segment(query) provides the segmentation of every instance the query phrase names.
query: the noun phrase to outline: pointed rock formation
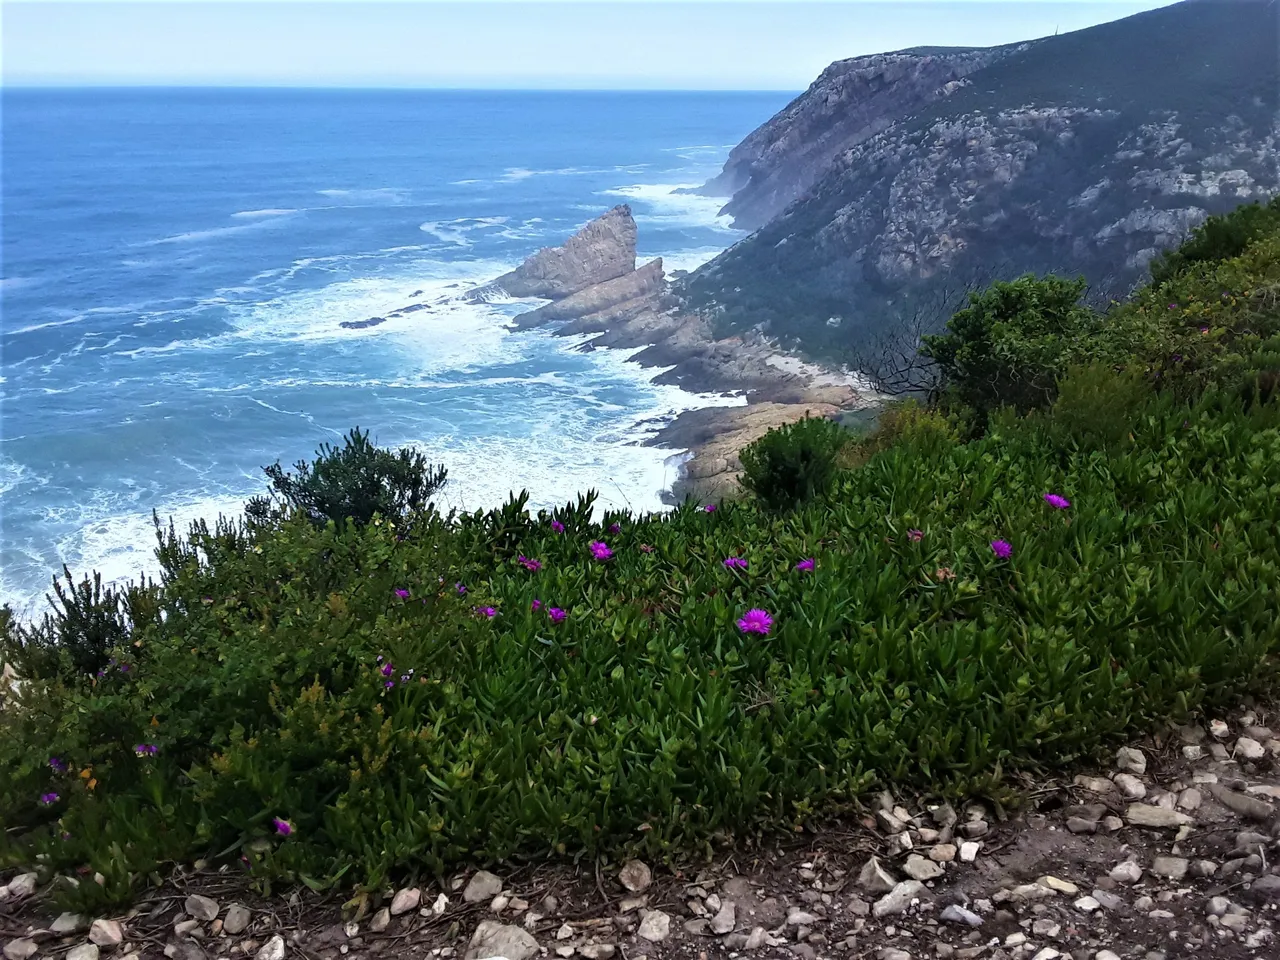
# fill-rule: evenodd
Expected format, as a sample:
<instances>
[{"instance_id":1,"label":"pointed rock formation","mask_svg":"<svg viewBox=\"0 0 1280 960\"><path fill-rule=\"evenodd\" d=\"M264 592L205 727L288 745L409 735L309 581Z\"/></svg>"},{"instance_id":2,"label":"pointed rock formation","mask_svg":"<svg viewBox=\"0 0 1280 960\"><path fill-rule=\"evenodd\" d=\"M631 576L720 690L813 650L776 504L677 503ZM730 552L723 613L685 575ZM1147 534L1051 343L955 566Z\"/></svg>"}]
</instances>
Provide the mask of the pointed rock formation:
<instances>
[{"instance_id":1,"label":"pointed rock formation","mask_svg":"<svg viewBox=\"0 0 1280 960\"><path fill-rule=\"evenodd\" d=\"M661 257L625 275L587 287L565 298L516 317L513 323L520 328L529 328L553 321L578 319L658 292L663 289L664 277Z\"/></svg>"}]
</instances>

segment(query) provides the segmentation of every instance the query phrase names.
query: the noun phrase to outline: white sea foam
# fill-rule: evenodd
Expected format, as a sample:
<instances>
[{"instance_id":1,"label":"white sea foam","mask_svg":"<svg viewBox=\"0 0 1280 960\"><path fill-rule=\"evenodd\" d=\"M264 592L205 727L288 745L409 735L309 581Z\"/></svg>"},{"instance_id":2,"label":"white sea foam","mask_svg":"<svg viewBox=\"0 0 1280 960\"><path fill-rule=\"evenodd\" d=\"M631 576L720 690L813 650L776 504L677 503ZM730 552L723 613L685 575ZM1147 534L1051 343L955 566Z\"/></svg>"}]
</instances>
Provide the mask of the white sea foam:
<instances>
[{"instance_id":1,"label":"white sea foam","mask_svg":"<svg viewBox=\"0 0 1280 960\"><path fill-rule=\"evenodd\" d=\"M256 218L285 216L300 212L295 208L268 208L264 209L234 212L231 216L234 218L240 218L249 219Z\"/></svg>"},{"instance_id":2,"label":"white sea foam","mask_svg":"<svg viewBox=\"0 0 1280 960\"><path fill-rule=\"evenodd\" d=\"M409 191L403 188L384 187L380 188L328 189L316 191L320 195L341 201L346 205L357 204L367 202L379 205L394 205L406 202L409 197Z\"/></svg>"},{"instance_id":3,"label":"white sea foam","mask_svg":"<svg viewBox=\"0 0 1280 960\"><path fill-rule=\"evenodd\" d=\"M0 278L0 293L7 292L38 283L38 279L29 277L22 277L10 277Z\"/></svg>"},{"instance_id":4,"label":"white sea foam","mask_svg":"<svg viewBox=\"0 0 1280 960\"><path fill-rule=\"evenodd\" d=\"M218 238L264 228L279 222L279 218L260 218L243 224L192 231L134 244L134 246L153 246L169 244L188 243Z\"/></svg>"},{"instance_id":5,"label":"white sea foam","mask_svg":"<svg viewBox=\"0 0 1280 960\"><path fill-rule=\"evenodd\" d=\"M637 222L680 227L704 227L738 234L731 226L731 218L719 214L724 202L723 198L709 197L674 192L680 189L700 185L688 183L658 183L654 184L635 184L602 191L601 195L623 197L640 208L634 215Z\"/></svg>"}]
</instances>

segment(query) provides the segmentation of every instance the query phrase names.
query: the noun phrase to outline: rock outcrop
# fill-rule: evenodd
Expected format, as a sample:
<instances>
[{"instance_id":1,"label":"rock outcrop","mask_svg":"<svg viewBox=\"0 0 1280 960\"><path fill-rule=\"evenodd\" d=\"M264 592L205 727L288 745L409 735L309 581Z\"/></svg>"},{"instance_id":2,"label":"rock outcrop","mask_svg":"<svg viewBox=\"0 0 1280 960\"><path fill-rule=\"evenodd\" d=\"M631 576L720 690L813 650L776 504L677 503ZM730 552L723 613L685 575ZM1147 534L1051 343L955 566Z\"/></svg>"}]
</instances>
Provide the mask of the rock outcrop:
<instances>
[{"instance_id":1,"label":"rock outcrop","mask_svg":"<svg viewBox=\"0 0 1280 960\"><path fill-rule=\"evenodd\" d=\"M621 204L589 223L560 246L544 248L524 261L521 266L469 294L468 298L481 299L502 293L514 297L536 297L559 300L592 286L634 273L636 257L636 226L629 205Z\"/></svg>"},{"instance_id":2,"label":"rock outcrop","mask_svg":"<svg viewBox=\"0 0 1280 960\"><path fill-rule=\"evenodd\" d=\"M519 328L528 328L554 321L576 319L594 315L630 302L638 306L641 300L662 290L665 283L661 257L640 268L608 280L583 288L557 301L516 317L514 323Z\"/></svg>"},{"instance_id":3,"label":"rock outcrop","mask_svg":"<svg viewBox=\"0 0 1280 960\"><path fill-rule=\"evenodd\" d=\"M964 288L1035 271L1086 276L1094 290L1120 296L1142 279L1150 259L1208 216L1280 191L1280 32L1277 0L1189 0L1094 28L989 51L913 51L837 63L804 95L742 142L710 189L736 189L727 209L748 225L790 203L756 232L673 285L675 293L714 319L721 334L761 329L825 355L849 357L891 325L935 303L930 319L940 324L963 297Z\"/></svg>"}]
</instances>

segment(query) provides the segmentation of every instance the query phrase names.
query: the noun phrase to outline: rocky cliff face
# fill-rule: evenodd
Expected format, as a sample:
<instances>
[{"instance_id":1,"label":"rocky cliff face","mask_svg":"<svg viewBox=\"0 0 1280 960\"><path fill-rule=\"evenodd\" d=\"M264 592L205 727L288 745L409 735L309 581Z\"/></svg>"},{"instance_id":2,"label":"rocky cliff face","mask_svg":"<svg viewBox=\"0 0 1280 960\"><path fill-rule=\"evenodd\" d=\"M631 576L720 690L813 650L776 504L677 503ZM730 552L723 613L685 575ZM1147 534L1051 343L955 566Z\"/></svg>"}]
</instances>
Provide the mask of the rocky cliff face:
<instances>
[{"instance_id":1,"label":"rocky cliff face","mask_svg":"<svg viewBox=\"0 0 1280 960\"><path fill-rule=\"evenodd\" d=\"M749 211L772 204L769 184L796 184L814 178L788 208L746 239L676 284L676 292L713 319L719 336L757 327L823 355L848 357L872 335L946 285L963 286L1035 270L1079 274L1119 292L1141 279L1149 259L1209 215L1280 190L1280 132L1277 128L1279 37L1276 0L1191 0L1113 23L994 52L984 65L980 52L917 55L900 66L898 95L888 81L875 95L847 98L842 111L858 115L845 129L862 131L820 171L809 162L826 150L791 144L803 129L836 128L816 87L746 141L737 153L758 159L744 167L731 156L724 182L737 183L744 168L753 170L731 203ZM967 69L949 95L926 97L921 91L941 75ZM891 105L879 115L872 104Z\"/></svg>"},{"instance_id":2,"label":"rocky cliff face","mask_svg":"<svg viewBox=\"0 0 1280 960\"><path fill-rule=\"evenodd\" d=\"M1004 47L987 49L925 48L853 58L832 63L808 89L733 149L721 173L698 191L707 195L732 197L721 212L733 215L736 227L755 230L788 206L828 173L839 155L906 118L931 101L950 96L963 87L968 75L998 60L1016 48Z\"/></svg>"}]
</instances>

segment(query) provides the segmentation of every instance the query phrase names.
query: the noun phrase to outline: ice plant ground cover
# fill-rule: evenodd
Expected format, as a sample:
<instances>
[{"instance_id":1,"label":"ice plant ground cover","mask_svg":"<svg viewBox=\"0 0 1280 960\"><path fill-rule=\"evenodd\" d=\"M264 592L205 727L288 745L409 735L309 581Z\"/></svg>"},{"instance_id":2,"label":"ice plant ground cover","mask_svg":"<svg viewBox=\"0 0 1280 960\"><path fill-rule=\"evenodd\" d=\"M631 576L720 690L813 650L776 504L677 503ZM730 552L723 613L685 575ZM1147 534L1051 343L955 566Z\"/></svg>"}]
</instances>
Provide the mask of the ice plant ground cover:
<instances>
[{"instance_id":1,"label":"ice plant ground cover","mask_svg":"<svg viewBox=\"0 0 1280 960\"><path fill-rule=\"evenodd\" d=\"M161 580L118 597L87 589L70 594L59 617L37 630L4 620L1 654L27 681L0 714L0 863L103 874L106 883L67 888L70 900L126 899L162 862L205 856L262 878L377 888L402 873L439 871L455 861L592 852L687 855L748 832L786 830L844 810L881 782L951 794L1010 796L1009 771L1061 768L1161 722L1276 687L1280 626L1280 398L1267 377L1280 368L1274 286L1280 282L1280 239L1268 235L1228 261L1201 263L1111 311L1118 333L1134 342L1138 374L1093 366L1060 379L1053 404L1025 415L996 411L975 436L959 414L907 409L888 416L824 494L779 511L749 497L710 510L692 502L664 516L593 515L589 498L531 517L520 499L489 512L332 526L301 516L164 533Z\"/></svg>"}]
</instances>

